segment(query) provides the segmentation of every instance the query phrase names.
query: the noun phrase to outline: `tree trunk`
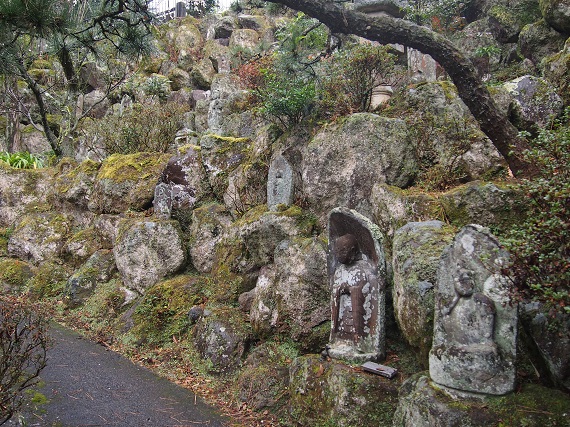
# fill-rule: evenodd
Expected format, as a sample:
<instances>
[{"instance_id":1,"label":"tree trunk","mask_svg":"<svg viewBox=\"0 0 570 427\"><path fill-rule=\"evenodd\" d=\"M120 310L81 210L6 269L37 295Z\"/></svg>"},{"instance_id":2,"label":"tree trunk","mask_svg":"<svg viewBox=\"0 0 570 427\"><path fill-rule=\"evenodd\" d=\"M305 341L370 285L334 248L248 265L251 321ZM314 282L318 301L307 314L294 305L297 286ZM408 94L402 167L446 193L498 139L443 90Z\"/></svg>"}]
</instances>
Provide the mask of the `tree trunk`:
<instances>
[{"instance_id":1,"label":"tree trunk","mask_svg":"<svg viewBox=\"0 0 570 427\"><path fill-rule=\"evenodd\" d=\"M17 66L21 76L24 80L34 95L38 106L43 128L44 128L44 133L55 155L59 157L62 153L58 140L49 127L47 116L47 109L44 102L41 89L37 83L28 73L23 63L18 62Z\"/></svg>"},{"instance_id":2,"label":"tree trunk","mask_svg":"<svg viewBox=\"0 0 570 427\"><path fill-rule=\"evenodd\" d=\"M524 161L521 154L528 146L528 142L519 136L516 128L498 108L478 75L474 65L447 38L426 28L405 20L388 16L373 17L359 12L348 10L341 4L325 0L269 0L272 2L282 4L317 19L329 27L335 33L353 34L383 44L396 43L411 47L431 56L444 68L457 88L459 95L478 122L481 129L490 139L499 152L506 160L514 176L529 175L535 174L535 167Z\"/></svg>"},{"instance_id":3,"label":"tree trunk","mask_svg":"<svg viewBox=\"0 0 570 427\"><path fill-rule=\"evenodd\" d=\"M6 101L8 105L7 119L7 123L5 135L6 141L6 151L10 153L21 148L20 118L21 114L20 112L17 98L18 94L17 81L15 77L6 75L4 82L5 92L7 94L13 94L13 96L8 95Z\"/></svg>"}]
</instances>

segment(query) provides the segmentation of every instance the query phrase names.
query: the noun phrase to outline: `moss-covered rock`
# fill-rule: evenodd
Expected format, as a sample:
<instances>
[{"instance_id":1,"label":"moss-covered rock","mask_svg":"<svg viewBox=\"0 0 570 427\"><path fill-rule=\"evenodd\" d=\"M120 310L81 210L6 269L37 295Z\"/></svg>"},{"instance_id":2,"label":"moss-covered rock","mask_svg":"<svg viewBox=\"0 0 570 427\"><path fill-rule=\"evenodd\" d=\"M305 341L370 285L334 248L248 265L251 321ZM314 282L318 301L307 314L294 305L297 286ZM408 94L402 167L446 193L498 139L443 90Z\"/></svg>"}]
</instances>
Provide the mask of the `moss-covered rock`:
<instances>
[{"instance_id":1,"label":"moss-covered rock","mask_svg":"<svg viewBox=\"0 0 570 427\"><path fill-rule=\"evenodd\" d=\"M81 264L83 262L97 251L105 246L104 244L104 240L98 232L93 228L87 228L76 233L70 237L63 249L66 259L70 264L75 265Z\"/></svg>"},{"instance_id":2,"label":"moss-covered rock","mask_svg":"<svg viewBox=\"0 0 570 427\"><path fill-rule=\"evenodd\" d=\"M34 274L34 267L23 261L11 258L0 259L0 291L3 293L19 293L23 288L26 283Z\"/></svg>"},{"instance_id":3,"label":"moss-covered rock","mask_svg":"<svg viewBox=\"0 0 570 427\"><path fill-rule=\"evenodd\" d=\"M71 273L68 270L66 266L58 263L49 262L45 262L38 267L34 275L27 283L26 287L30 297L36 300L58 298L63 298L67 280Z\"/></svg>"},{"instance_id":4,"label":"moss-covered rock","mask_svg":"<svg viewBox=\"0 0 570 427\"><path fill-rule=\"evenodd\" d=\"M71 306L77 306L94 293L98 285L109 282L117 273L117 269L112 250L103 249L95 252L89 257L84 264L79 267L67 281L66 288L66 294Z\"/></svg>"},{"instance_id":5,"label":"moss-covered rock","mask_svg":"<svg viewBox=\"0 0 570 427\"><path fill-rule=\"evenodd\" d=\"M69 237L72 223L68 217L54 212L46 212L42 213L30 214L23 217L14 230L8 242L8 251L11 256L37 264L60 257L66 242Z\"/></svg>"},{"instance_id":6,"label":"moss-covered rock","mask_svg":"<svg viewBox=\"0 0 570 427\"><path fill-rule=\"evenodd\" d=\"M128 155L115 154L104 160L96 177L91 198L88 205L90 211L97 213L111 213L115 214L123 212L129 209L139 211L151 208L156 184L163 170L171 155L167 154L142 152Z\"/></svg>"},{"instance_id":7,"label":"moss-covered rock","mask_svg":"<svg viewBox=\"0 0 570 427\"><path fill-rule=\"evenodd\" d=\"M240 364L251 343L251 330L249 326L246 322L243 314L239 309L231 307L211 307L208 312L197 324L193 333L193 338L194 344L201 357L209 362L209 373L218 374L229 372Z\"/></svg>"},{"instance_id":8,"label":"moss-covered rock","mask_svg":"<svg viewBox=\"0 0 570 427\"><path fill-rule=\"evenodd\" d=\"M78 164L73 159L65 158L60 161L56 168L54 183L53 192L50 196L50 201L57 206L68 206L69 203L75 208L87 209L93 190L95 179L102 164L90 160L86 160Z\"/></svg>"},{"instance_id":9,"label":"moss-covered rock","mask_svg":"<svg viewBox=\"0 0 570 427\"><path fill-rule=\"evenodd\" d=\"M358 426L372 426L385 427L392 426L392 419L398 398L398 382L360 371L349 366L336 362L323 361L318 355L309 355L295 359L290 368L290 383L289 388L291 395L289 406L289 415L291 421L300 425L337 426L341 427Z\"/></svg>"},{"instance_id":10,"label":"moss-covered rock","mask_svg":"<svg viewBox=\"0 0 570 427\"><path fill-rule=\"evenodd\" d=\"M479 224L497 230L502 230L525 217L524 199L514 186L506 185L501 185L497 183L487 183L480 181L475 181L459 187L441 195L439 199L445 215L449 222L455 226L460 227L472 223Z\"/></svg>"},{"instance_id":11,"label":"moss-covered rock","mask_svg":"<svg viewBox=\"0 0 570 427\"><path fill-rule=\"evenodd\" d=\"M373 185L377 183L385 183L403 188L411 184L417 172L417 167L413 144L404 121L397 119L390 119L367 113L358 113L321 129L304 150L301 170L304 194L313 211L324 217L334 207L341 206L355 209L365 214L370 212L369 198Z\"/></svg>"},{"instance_id":12,"label":"moss-covered rock","mask_svg":"<svg viewBox=\"0 0 570 427\"><path fill-rule=\"evenodd\" d=\"M549 25L558 31L566 34L570 34L570 2L567 0L539 0L540 9L545 19Z\"/></svg>"},{"instance_id":13,"label":"moss-covered rock","mask_svg":"<svg viewBox=\"0 0 570 427\"><path fill-rule=\"evenodd\" d=\"M499 0L489 9L488 14L492 32L496 39L502 43L512 43L517 41L520 32L525 25L538 21L542 17L539 9L538 0Z\"/></svg>"},{"instance_id":14,"label":"moss-covered rock","mask_svg":"<svg viewBox=\"0 0 570 427\"><path fill-rule=\"evenodd\" d=\"M115 260L123 281L128 288L144 293L146 289L168 276L180 271L186 265L187 253L181 229L177 221L171 221L126 219L120 222L119 231L113 250Z\"/></svg>"},{"instance_id":15,"label":"moss-covered rock","mask_svg":"<svg viewBox=\"0 0 570 427\"><path fill-rule=\"evenodd\" d=\"M453 399L433 384L425 373L420 373L408 379L401 388L398 408L394 416L394 427L448 427L452 426L473 427L479 427L495 425L507 427L522 426L538 427L547 425L552 426L563 426L568 425L567 410L570 404L570 399L566 394L536 385L525 384L518 392L501 397L487 397L481 396L475 399Z\"/></svg>"},{"instance_id":16,"label":"moss-covered rock","mask_svg":"<svg viewBox=\"0 0 570 427\"><path fill-rule=\"evenodd\" d=\"M393 298L395 315L404 338L417 352L418 360L424 368L428 368L428 357L432 342L436 280L440 257L445 247L451 243L456 231L453 227L447 226L439 221L409 223L396 231L393 244L393 260L394 280Z\"/></svg>"},{"instance_id":17,"label":"moss-covered rock","mask_svg":"<svg viewBox=\"0 0 570 427\"><path fill-rule=\"evenodd\" d=\"M289 366L298 353L295 348L290 342L278 343L269 341L261 344L253 349L244 362L239 374L237 386L239 394L239 399L255 411L267 410L276 416L282 418L286 415L287 405L290 396L289 387Z\"/></svg>"},{"instance_id":18,"label":"moss-covered rock","mask_svg":"<svg viewBox=\"0 0 570 427\"><path fill-rule=\"evenodd\" d=\"M192 307L205 301L201 288L204 278L185 275L180 275L168 280L162 281L150 287L137 305L132 315L133 326L128 333L136 342L148 344L152 347L164 345L172 341L173 337L179 339L189 333L190 321L187 314Z\"/></svg>"},{"instance_id":19,"label":"moss-covered rock","mask_svg":"<svg viewBox=\"0 0 570 427\"><path fill-rule=\"evenodd\" d=\"M555 30L547 24L543 19L535 23L527 25L521 30L518 43L519 48L524 57L530 59L535 65L539 65L544 58L558 52L563 48L566 37Z\"/></svg>"},{"instance_id":20,"label":"moss-covered rock","mask_svg":"<svg viewBox=\"0 0 570 427\"><path fill-rule=\"evenodd\" d=\"M544 77L556 86L561 97L562 97L566 106L570 105L570 38L567 39L563 50L545 59L544 64Z\"/></svg>"}]
</instances>

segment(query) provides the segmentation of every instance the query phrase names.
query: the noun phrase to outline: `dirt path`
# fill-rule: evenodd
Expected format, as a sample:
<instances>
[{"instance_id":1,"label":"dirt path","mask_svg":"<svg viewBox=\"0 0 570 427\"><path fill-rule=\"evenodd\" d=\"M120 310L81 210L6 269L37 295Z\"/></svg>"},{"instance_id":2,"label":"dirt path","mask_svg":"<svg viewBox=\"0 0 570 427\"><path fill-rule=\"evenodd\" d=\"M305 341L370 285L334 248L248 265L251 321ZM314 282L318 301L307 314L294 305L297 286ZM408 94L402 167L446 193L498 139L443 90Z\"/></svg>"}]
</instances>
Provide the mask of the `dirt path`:
<instances>
[{"instance_id":1,"label":"dirt path","mask_svg":"<svg viewBox=\"0 0 570 427\"><path fill-rule=\"evenodd\" d=\"M38 390L49 400L24 416L28 426L73 427L118 426L127 427L151 426L156 427L224 427L224 419L215 409L209 406L189 391L153 374L149 371L134 364L123 357L83 338L73 332L58 326L52 326L52 335L55 343L48 352L48 364L41 376L46 385ZM15 419L9 425L18 425Z\"/></svg>"}]
</instances>

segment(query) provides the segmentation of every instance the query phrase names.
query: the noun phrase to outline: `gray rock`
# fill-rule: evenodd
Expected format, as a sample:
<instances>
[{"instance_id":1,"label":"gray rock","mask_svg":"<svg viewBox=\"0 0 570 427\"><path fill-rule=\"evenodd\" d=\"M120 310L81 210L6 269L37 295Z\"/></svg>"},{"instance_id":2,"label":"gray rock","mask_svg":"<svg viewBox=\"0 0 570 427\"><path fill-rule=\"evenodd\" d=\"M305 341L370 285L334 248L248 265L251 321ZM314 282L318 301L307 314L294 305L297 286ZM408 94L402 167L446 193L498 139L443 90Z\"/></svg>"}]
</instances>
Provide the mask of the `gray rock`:
<instances>
[{"instance_id":1,"label":"gray rock","mask_svg":"<svg viewBox=\"0 0 570 427\"><path fill-rule=\"evenodd\" d=\"M231 318L231 314L225 312L203 317L197 324L194 331L194 343L201 357L209 361L210 365L209 371L215 374L219 374L231 371L239 365L249 346L250 339L245 328L238 322Z\"/></svg>"},{"instance_id":2,"label":"gray rock","mask_svg":"<svg viewBox=\"0 0 570 427\"><path fill-rule=\"evenodd\" d=\"M231 224L231 216L224 206L216 203L212 203L201 206L192 212L192 217L191 226L189 230L190 236L190 247L189 251L191 256L192 264L200 273L210 273L213 267L216 254L216 247L218 243L222 238Z\"/></svg>"},{"instance_id":3,"label":"gray rock","mask_svg":"<svg viewBox=\"0 0 570 427\"><path fill-rule=\"evenodd\" d=\"M511 118L520 128L532 130L533 126L543 127L547 126L550 122L562 112L563 106L563 101L554 88L547 80L531 76L524 76L505 83L502 87L511 95L513 102L509 107L509 111Z\"/></svg>"},{"instance_id":4,"label":"gray rock","mask_svg":"<svg viewBox=\"0 0 570 427\"><path fill-rule=\"evenodd\" d=\"M278 332L288 334L305 351L319 352L326 343L328 338L330 315L329 292L326 268L326 251L324 245L317 239L295 239L282 241L275 250L274 264L261 269L255 289L250 311L250 322L255 333L260 336L266 336Z\"/></svg>"},{"instance_id":5,"label":"gray rock","mask_svg":"<svg viewBox=\"0 0 570 427\"><path fill-rule=\"evenodd\" d=\"M186 250L179 225L177 221L139 220L124 220L120 222L119 232L113 250L116 264L125 285L129 288L137 291L142 294L148 288L167 276L175 273L186 265Z\"/></svg>"},{"instance_id":6,"label":"gray rock","mask_svg":"<svg viewBox=\"0 0 570 427\"><path fill-rule=\"evenodd\" d=\"M545 21L542 20L535 23L525 26L520 33L518 44L520 51L524 57L530 59L534 64L539 65L544 58L558 52L563 48L566 37L547 25Z\"/></svg>"},{"instance_id":7,"label":"gray rock","mask_svg":"<svg viewBox=\"0 0 570 427\"><path fill-rule=\"evenodd\" d=\"M224 16L213 24L211 31L213 31L214 37L216 39L225 38L229 38L232 34L237 25L236 18L232 16Z\"/></svg>"},{"instance_id":8,"label":"gray rock","mask_svg":"<svg viewBox=\"0 0 570 427\"><path fill-rule=\"evenodd\" d=\"M66 242L69 237L72 225L70 219L55 212L45 212L26 215L18 223L8 241L8 252L9 256L15 257L32 263L36 265L61 256Z\"/></svg>"},{"instance_id":9,"label":"gray rock","mask_svg":"<svg viewBox=\"0 0 570 427\"><path fill-rule=\"evenodd\" d=\"M72 265L76 265L84 262L96 252L104 247L104 240L98 232L93 227L89 227L76 233L68 239L61 252L66 256L66 261Z\"/></svg>"},{"instance_id":10,"label":"gray rock","mask_svg":"<svg viewBox=\"0 0 570 427\"><path fill-rule=\"evenodd\" d=\"M107 87L105 80L105 71L98 67L95 62L87 62L82 65L79 71L79 82L81 89L86 93L98 89L105 90Z\"/></svg>"},{"instance_id":11,"label":"gray rock","mask_svg":"<svg viewBox=\"0 0 570 427\"><path fill-rule=\"evenodd\" d=\"M267 185L267 203L269 210L276 210L279 204L287 207L293 204L294 189L295 187L293 170L287 160L281 155L277 155L272 161L269 168L269 175Z\"/></svg>"},{"instance_id":12,"label":"gray rock","mask_svg":"<svg viewBox=\"0 0 570 427\"><path fill-rule=\"evenodd\" d=\"M570 105L570 37L566 42L564 49L560 52L545 59L543 69L544 77L556 87L558 92L562 97L566 105Z\"/></svg>"},{"instance_id":13,"label":"gray rock","mask_svg":"<svg viewBox=\"0 0 570 427\"><path fill-rule=\"evenodd\" d=\"M169 24L175 28L173 28L168 30L165 37L169 47L174 52L176 52L178 66L187 71L191 68L195 61L198 52L203 42L203 39L199 30L196 26L187 21L180 25L179 20L174 20Z\"/></svg>"},{"instance_id":14,"label":"gray rock","mask_svg":"<svg viewBox=\"0 0 570 427\"><path fill-rule=\"evenodd\" d=\"M538 5L538 0L495 0L490 8L488 12L489 20L494 37L501 43L512 43L517 41L520 32L525 25L538 21L541 17L541 13Z\"/></svg>"},{"instance_id":15,"label":"gray rock","mask_svg":"<svg viewBox=\"0 0 570 427\"><path fill-rule=\"evenodd\" d=\"M428 221L426 222L412 222L397 230L394 236L392 253L393 257L393 282L394 286L392 291L395 316L403 336L406 340L417 352L419 361L426 369L428 365L428 355L432 343L436 274L441 254L447 245L452 241L455 234L454 229L439 221Z\"/></svg>"},{"instance_id":16,"label":"gray rock","mask_svg":"<svg viewBox=\"0 0 570 427\"><path fill-rule=\"evenodd\" d=\"M98 284L102 284L108 282L114 277L118 270L115 264L115 260L112 251L103 249L96 252L77 270L73 274L67 281L66 290L66 294L69 298L72 306L80 305L85 299L92 295Z\"/></svg>"},{"instance_id":17,"label":"gray rock","mask_svg":"<svg viewBox=\"0 0 570 427\"><path fill-rule=\"evenodd\" d=\"M515 369L518 314L516 304L511 301L512 292L509 288L509 281L500 273L508 261L508 255L487 229L477 225L467 225L457 234L452 244L443 253L437 275L437 288L435 308L433 345L429 355L430 375L433 381L448 388L466 392L500 395L513 391L515 383Z\"/></svg>"},{"instance_id":18,"label":"gray rock","mask_svg":"<svg viewBox=\"0 0 570 427\"><path fill-rule=\"evenodd\" d=\"M8 227L11 227L20 221L25 212L27 207L45 205L53 183L50 170L46 168L42 169L16 169L9 166L3 162L0 162L0 225Z\"/></svg>"},{"instance_id":19,"label":"gray rock","mask_svg":"<svg viewBox=\"0 0 570 427\"><path fill-rule=\"evenodd\" d=\"M506 186L480 181L474 181L446 192L439 196L439 201L447 219L452 224L459 227L475 222L486 227L496 226L503 227L521 221L525 214L524 201L523 195L513 186Z\"/></svg>"},{"instance_id":20,"label":"gray rock","mask_svg":"<svg viewBox=\"0 0 570 427\"><path fill-rule=\"evenodd\" d=\"M401 187L411 184L417 172L417 166L413 155L414 149L404 121L396 119L390 119L367 113L357 113L339 122L322 128L304 150L301 168L303 190L310 207L322 217L337 205L357 210L365 214L371 211L369 200L372 188L375 183L385 183Z\"/></svg>"},{"instance_id":21,"label":"gray rock","mask_svg":"<svg viewBox=\"0 0 570 427\"><path fill-rule=\"evenodd\" d=\"M184 88L188 88L190 86L191 80L190 74L186 71L179 68L174 68L170 70L167 76L170 83L170 87L172 91L178 91Z\"/></svg>"},{"instance_id":22,"label":"gray rock","mask_svg":"<svg viewBox=\"0 0 570 427\"><path fill-rule=\"evenodd\" d=\"M237 29L232 32L230 39L229 44L230 49L234 48L249 49L254 50L258 45L260 41L260 37L258 33L254 30L250 29Z\"/></svg>"},{"instance_id":23,"label":"gray rock","mask_svg":"<svg viewBox=\"0 0 570 427\"><path fill-rule=\"evenodd\" d=\"M98 89L85 94L79 95L77 103L77 113L80 117L82 114L92 118L99 119L103 118L107 112L110 106L110 102L105 92Z\"/></svg>"},{"instance_id":24,"label":"gray rock","mask_svg":"<svg viewBox=\"0 0 570 427\"><path fill-rule=\"evenodd\" d=\"M570 0L539 0L540 8L543 15L548 24L556 30L566 34L570 34Z\"/></svg>"},{"instance_id":25,"label":"gray rock","mask_svg":"<svg viewBox=\"0 0 570 427\"><path fill-rule=\"evenodd\" d=\"M129 209L136 210L145 210L152 206L152 202L156 185L161 174L171 156L170 154L154 153L143 153L126 155L114 154L106 159L99 170L93 188L93 192L88 204L89 210L95 213L116 214L123 212Z\"/></svg>"},{"instance_id":26,"label":"gray rock","mask_svg":"<svg viewBox=\"0 0 570 427\"><path fill-rule=\"evenodd\" d=\"M211 85L210 103L208 109L208 127L210 132L216 134L223 134L223 129L225 118L231 114L235 109L236 103L246 100L246 92L241 87L239 81L235 75L221 74L212 78Z\"/></svg>"},{"instance_id":27,"label":"gray rock","mask_svg":"<svg viewBox=\"0 0 570 427\"><path fill-rule=\"evenodd\" d=\"M178 153L169 160L159 179L155 191L153 203L155 216L162 219L177 218L184 227L189 225L193 209L200 202L209 194L209 187L203 165L199 147L187 145L178 148Z\"/></svg>"},{"instance_id":28,"label":"gray rock","mask_svg":"<svg viewBox=\"0 0 570 427\"><path fill-rule=\"evenodd\" d=\"M547 368L553 383L557 386L562 387L570 391L570 315L557 313L556 315L552 315L546 307L539 303L529 303L522 306L521 314L522 324L524 328L530 336L543 360L544 364Z\"/></svg>"}]
</instances>

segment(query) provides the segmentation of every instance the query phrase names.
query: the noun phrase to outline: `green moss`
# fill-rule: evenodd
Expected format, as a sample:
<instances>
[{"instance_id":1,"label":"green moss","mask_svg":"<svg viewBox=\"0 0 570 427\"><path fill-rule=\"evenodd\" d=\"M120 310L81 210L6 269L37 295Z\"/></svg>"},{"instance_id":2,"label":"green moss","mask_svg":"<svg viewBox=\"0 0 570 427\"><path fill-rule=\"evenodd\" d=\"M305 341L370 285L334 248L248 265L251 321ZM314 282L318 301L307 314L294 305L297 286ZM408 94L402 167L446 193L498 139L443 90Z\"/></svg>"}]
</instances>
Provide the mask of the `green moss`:
<instances>
[{"instance_id":1,"label":"green moss","mask_svg":"<svg viewBox=\"0 0 570 427\"><path fill-rule=\"evenodd\" d=\"M103 163L100 169L97 177L99 180L108 179L120 183L126 181L135 181L147 179L158 174L172 155L166 153L164 154L142 152L129 155L114 154L106 159Z\"/></svg>"},{"instance_id":2,"label":"green moss","mask_svg":"<svg viewBox=\"0 0 570 427\"><path fill-rule=\"evenodd\" d=\"M63 297L67 280L69 276L69 272L61 265L47 262L41 264L33 278L30 279L27 283L27 288L29 293L32 298L37 300Z\"/></svg>"},{"instance_id":3,"label":"green moss","mask_svg":"<svg viewBox=\"0 0 570 427\"><path fill-rule=\"evenodd\" d=\"M268 208L266 204L262 204L254 207L249 210L239 219L234 223L235 227L239 227L259 221L262 216L267 212L268 212Z\"/></svg>"},{"instance_id":4,"label":"green moss","mask_svg":"<svg viewBox=\"0 0 570 427\"><path fill-rule=\"evenodd\" d=\"M12 289L16 291L23 287L28 280L33 276L33 271L29 264L19 260L10 258L0 259L0 283L7 285Z\"/></svg>"},{"instance_id":5,"label":"green moss","mask_svg":"<svg viewBox=\"0 0 570 427\"><path fill-rule=\"evenodd\" d=\"M139 340L153 346L158 346L172 341L173 336L179 338L187 332L189 325L188 312L192 307L205 301L200 289L205 278L183 275L159 283L148 289L133 314L134 328L129 332Z\"/></svg>"}]
</instances>

